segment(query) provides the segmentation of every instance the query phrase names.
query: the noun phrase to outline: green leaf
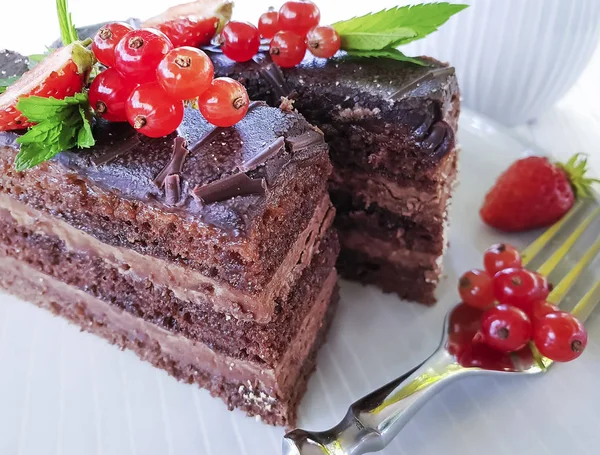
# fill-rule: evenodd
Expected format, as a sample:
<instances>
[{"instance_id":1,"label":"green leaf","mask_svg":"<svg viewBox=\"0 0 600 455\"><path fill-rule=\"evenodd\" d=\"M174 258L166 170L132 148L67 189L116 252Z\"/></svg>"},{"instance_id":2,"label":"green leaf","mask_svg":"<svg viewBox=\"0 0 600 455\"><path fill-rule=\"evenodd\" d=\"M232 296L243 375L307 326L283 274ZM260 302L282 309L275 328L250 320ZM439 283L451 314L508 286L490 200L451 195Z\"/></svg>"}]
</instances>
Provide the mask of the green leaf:
<instances>
[{"instance_id":1,"label":"green leaf","mask_svg":"<svg viewBox=\"0 0 600 455\"><path fill-rule=\"evenodd\" d=\"M0 94L5 92L7 88L15 82L21 77L19 76L11 76L13 77L9 77L2 79L0 79Z\"/></svg>"},{"instance_id":2,"label":"green leaf","mask_svg":"<svg viewBox=\"0 0 600 455\"><path fill-rule=\"evenodd\" d=\"M342 42L341 48L345 50L379 50L390 47L395 47L422 38L435 31L453 15L465 9L466 5L443 2L422 4L412 6L396 7L335 23L332 25L340 35Z\"/></svg>"},{"instance_id":3,"label":"green leaf","mask_svg":"<svg viewBox=\"0 0 600 455\"><path fill-rule=\"evenodd\" d=\"M57 12L61 34L61 38L65 46L79 40L77 32L75 27L73 24L71 15L68 11L68 4L67 0L56 0L56 4Z\"/></svg>"},{"instance_id":4,"label":"green leaf","mask_svg":"<svg viewBox=\"0 0 600 455\"><path fill-rule=\"evenodd\" d=\"M32 96L19 99L17 107L28 120L38 124L30 128L27 133L17 139L21 147L14 164L17 170L21 171L35 166L50 159L60 152L74 148L88 148L95 144L89 118L90 108L86 93L79 93L62 100Z\"/></svg>"},{"instance_id":5,"label":"green leaf","mask_svg":"<svg viewBox=\"0 0 600 455\"><path fill-rule=\"evenodd\" d=\"M347 58L386 58L413 63L422 66L427 66L426 62L417 58L409 57L405 55L400 51L394 48L387 48L389 49L373 50L347 50Z\"/></svg>"}]
</instances>

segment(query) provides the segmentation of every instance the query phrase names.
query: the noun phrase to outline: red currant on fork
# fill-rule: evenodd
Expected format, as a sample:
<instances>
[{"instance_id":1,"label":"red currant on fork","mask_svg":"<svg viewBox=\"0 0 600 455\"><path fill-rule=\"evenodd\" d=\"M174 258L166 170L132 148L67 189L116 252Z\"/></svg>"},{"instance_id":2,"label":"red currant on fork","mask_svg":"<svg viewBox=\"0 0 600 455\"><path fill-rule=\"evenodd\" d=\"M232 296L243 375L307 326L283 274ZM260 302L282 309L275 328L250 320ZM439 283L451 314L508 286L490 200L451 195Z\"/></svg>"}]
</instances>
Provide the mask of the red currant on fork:
<instances>
[{"instance_id":1,"label":"red currant on fork","mask_svg":"<svg viewBox=\"0 0 600 455\"><path fill-rule=\"evenodd\" d=\"M467 304L476 308L485 309L493 305L495 300L492 285L492 278L484 271L474 269L463 274L459 281L458 291L462 301Z\"/></svg>"},{"instance_id":2,"label":"red currant on fork","mask_svg":"<svg viewBox=\"0 0 600 455\"><path fill-rule=\"evenodd\" d=\"M517 351L525 346L532 339L532 325L530 320L524 312L515 307L507 305L498 305L488 310L483 314L481 322L481 329L484 340L491 347L502 352L512 352Z\"/></svg>"}]
</instances>

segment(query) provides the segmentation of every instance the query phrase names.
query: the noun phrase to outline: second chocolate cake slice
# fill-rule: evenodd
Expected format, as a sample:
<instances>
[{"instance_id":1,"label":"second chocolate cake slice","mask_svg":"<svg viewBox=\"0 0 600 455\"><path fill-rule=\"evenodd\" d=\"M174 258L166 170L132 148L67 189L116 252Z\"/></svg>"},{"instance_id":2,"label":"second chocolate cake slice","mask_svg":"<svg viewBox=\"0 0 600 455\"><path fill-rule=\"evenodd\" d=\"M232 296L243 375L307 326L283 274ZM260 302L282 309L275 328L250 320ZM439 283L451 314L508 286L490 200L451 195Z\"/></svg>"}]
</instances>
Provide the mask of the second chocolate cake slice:
<instances>
[{"instance_id":1,"label":"second chocolate cake slice","mask_svg":"<svg viewBox=\"0 0 600 455\"><path fill-rule=\"evenodd\" d=\"M280 69L264 54L247 63L234 63L216 49L212 48L211 54L217 74L236 78L246 85L251 96L278 106L284 99L284 105L296 109L322 130L330 149L334 170L330 185L331 196L337 211L335 224L339 231L342 250L337 266L344 276L366 283L373 283L404 298L430 304L435 301L434 292L441 273L441 260L446 245L447 213L452 187L456 177L457 151L455 140L459 111L459 93L454 69L429 59L423 59L424 66L384 58L366 59L350 59L341 54L336 58L327 60L307 56L297 68Z\"/></svg>"}]
</instances>

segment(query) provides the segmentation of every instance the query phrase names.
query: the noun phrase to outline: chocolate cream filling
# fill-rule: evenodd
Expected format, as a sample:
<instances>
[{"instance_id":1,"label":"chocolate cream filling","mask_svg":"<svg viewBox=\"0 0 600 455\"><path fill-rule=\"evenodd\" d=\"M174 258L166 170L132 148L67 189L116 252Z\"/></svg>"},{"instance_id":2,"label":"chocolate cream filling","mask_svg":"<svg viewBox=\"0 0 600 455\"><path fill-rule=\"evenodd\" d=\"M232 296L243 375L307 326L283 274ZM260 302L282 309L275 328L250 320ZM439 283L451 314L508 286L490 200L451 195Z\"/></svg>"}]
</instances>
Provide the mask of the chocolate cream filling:
<instances>
[{"instance_id":1,"label":"chocolate cream filling","mask_svg":"<svg viewBox=\"0 0 600 455\"><path fill-rule=\"evenodd\" d=\"M89 327L83 327L94 332L93 325L102 325L107 327L114 333L143 341L145 345L151 345L171 359L183 365L191 365L214 376L220 376L231 382L245 384L259 382L262 389L269 393L265 400L274 400L288 393L292 388L302 362L309 353L322 322L336 285L337 275L333 269L316 298L312 310L305 318L304 327L290 343L284 355L273 369L261 363L233 358L216 352L205 344L172 333L154 324L132 315L108 303L36 270L22 262L10 257L3 257L0 263L0 284L8 290L43 307L49 307L58 313L72 311L83 312Z\"/></svg>"},{"instance_id":2,"label":"chocolate cream filling","mask_svg":"<svg viewBox=\"0 0 600 455\"><path fill-rule=\"evenodd\" d=\"M276 298L285 298L295 280L309 264L313 255L317 250L321 236L332 224L334 211L327 195L323 198L307 227L299 236L293 245L268 286L258 298L205 276L196 271L187 269L174 263L141 254L129 249L106 244L61 220L51 217L8 196L0 194L0 211L3 216L10 216L20 225L25 226L39 233L56 237L63 241L68 248L95 257L99 257L132 279L153 281L154 285L167 287L180 299L203 305L208 302L215 311L232 315L236 318L264 323L268 322L272 317Z\"/></svg>"}]
</instances>

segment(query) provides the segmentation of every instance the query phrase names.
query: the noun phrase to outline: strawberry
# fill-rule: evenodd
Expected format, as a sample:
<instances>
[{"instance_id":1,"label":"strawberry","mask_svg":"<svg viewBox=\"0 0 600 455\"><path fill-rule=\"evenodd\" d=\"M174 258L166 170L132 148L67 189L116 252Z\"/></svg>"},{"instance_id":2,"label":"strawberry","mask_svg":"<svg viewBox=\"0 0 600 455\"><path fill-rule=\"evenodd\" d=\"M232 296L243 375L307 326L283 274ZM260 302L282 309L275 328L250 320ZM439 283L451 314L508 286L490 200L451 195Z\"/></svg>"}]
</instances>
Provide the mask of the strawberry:
<instances>
[{"instance_id":1,"label":"strawberry","mask_svg":"<svg viewBox=\"0 0 600 455\"><path fill-rule=\"evenodd\" d=\"M198 0L193 2L179 5L170 8L161 14L145 21L141 26L158 29L168 36L175 47L190 46L197 47L210 44L211 40L222 27L231 17L233 2L229 0Z\"/></svg>"},{"instance_id":2,"label":"strawberry","mask_svg":"<svg viewBox=\"0 0 600 455\"><path fill-rule=\"evenodd\" d=\"M501 175L486 196L479 214L485 223L502 231L516 232L549 226L563 217L573 205L576 198L589 195L591 183L599 181L585 177L587 161L578 153L565 164L553 163L544 157L532 156L516 161Z\"/></svg>"},{"instance_id":3,"label":"strawberry","mask_svg":"<svg viewBox=\"0 0 600 455\"><path fill-rule=\"evenodd\" d=\"M16 108L17 101L22 97L32 96L51 97L62 99L81 91L86 82L95 60L93 53L84 47L81 42L74 42L69 45L55 51L32 69L24 74L21 78L11 85L7 89L0 97L0 131L23 129L32 125Z\"/></svg>"}]
</instances>

